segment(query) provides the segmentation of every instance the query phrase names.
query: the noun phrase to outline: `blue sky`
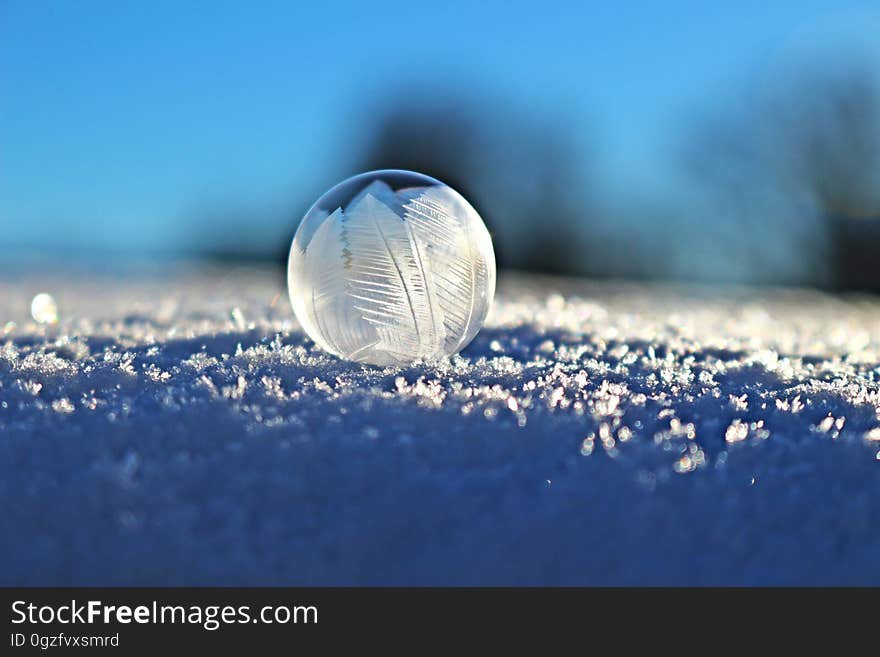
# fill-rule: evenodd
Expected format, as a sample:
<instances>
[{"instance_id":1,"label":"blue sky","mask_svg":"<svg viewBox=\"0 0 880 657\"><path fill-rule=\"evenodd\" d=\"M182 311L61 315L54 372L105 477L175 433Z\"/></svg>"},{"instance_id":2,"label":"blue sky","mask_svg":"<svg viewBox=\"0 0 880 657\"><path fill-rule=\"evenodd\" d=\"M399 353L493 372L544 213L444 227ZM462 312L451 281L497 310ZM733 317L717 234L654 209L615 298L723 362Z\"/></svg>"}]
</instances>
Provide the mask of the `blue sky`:
<instances>
[{"instance_id":1,"label":"blue sky","mask_svg":"<svg viewBox=\"0 0 880 657\"><path fill-rule=\"evenodd\" d=\"M609 187L655 189L671 183L664 150L693 112L733 97L732 92L802 47L825 37L871 38L880 4L800 0L724 3L690 2L637 3L401 2L56 2L0 0L0 251L26 246L147 251L190 247L199 236L186 226L205 208L247 208L269 218L354 171L362 137L358 120L390 89L416 78L514 101L528 111L564 118L578 130L588 131L604 155Z\"/></svg>"}]
</instances>

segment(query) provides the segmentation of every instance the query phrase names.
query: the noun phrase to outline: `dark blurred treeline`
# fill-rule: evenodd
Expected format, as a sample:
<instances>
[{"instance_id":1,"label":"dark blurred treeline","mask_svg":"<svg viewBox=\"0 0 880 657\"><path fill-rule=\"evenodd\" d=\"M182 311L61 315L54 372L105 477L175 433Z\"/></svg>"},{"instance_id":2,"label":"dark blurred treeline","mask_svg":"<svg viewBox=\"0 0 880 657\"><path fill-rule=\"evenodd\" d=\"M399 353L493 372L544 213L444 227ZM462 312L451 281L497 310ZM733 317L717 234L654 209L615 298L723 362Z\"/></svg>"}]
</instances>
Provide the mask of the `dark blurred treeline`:
<instances>
[{"instance_id":1,"label":"dark blurred treeline","mask_svg":"<svg viewBox=\"0 0 880 657\"><path fill-rule=\"evenodd\" d=\"M450 88L387 93L385 102L369 112L361 112L355 124L368 135L361 154L351 160L352 171L338 171L339 178L370 169L401 168L416 170L445 181L469 199L490 226L501 267L603 278L644 278L798 285L880 291L880 68L865 57L803 64L769 79L757 89L746 90L732 109L720 109L709 102L688 122L668 159L669 174L680 182L666 194L640 193L638 189L610 189L602 183L602 153L561 113L529 111L513 102L461 95ZM249 257L284 260L296 222L313 198L304 198L291 215L278 219L278 248L247 247L248 219L228 212L216 233L231 236L224 247L216 246L209 255L222 258Z\"/></svg>"},{"instance_id":2,"label":"dark blurred treeline","mask_svg":"<svg viewBox=\"0 0 880 657\"><path fill-rule=\"evenodd\" d=\"M598 247L589 241L588 228L596 211L592 206L591 181L585 170L589 168L588 156L561 122L555 122L549 117L536 118L523 111L499 102L488 112L475 101L449 96L413 95L409 93L390 98L385 110L379 113L371 139L360 161L359 170L401 168L422 172L447 183L468 199L481 215L491 231L500 265L525 270L553 273L589 274L590 251Z\"/></svg>"}]
</instances>

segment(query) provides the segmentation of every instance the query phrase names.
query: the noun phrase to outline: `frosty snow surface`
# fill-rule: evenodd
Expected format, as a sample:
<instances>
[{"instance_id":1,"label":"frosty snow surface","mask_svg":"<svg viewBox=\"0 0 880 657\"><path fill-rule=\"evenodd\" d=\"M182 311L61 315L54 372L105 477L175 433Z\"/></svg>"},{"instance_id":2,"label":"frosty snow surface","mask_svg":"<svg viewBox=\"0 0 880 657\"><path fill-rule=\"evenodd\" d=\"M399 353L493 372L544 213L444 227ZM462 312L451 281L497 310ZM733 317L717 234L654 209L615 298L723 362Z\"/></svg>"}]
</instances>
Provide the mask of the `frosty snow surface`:
<instances>
[{"instance_id":1,"label":"frosty snow surface","mask_svg":"<svg viewBox=\"0 0 880 657\"><path fill-rule=\"evenodd\" d=\"M413 173L394 172L412 176L415 185L394 192L381 178L372 179L349 203L330 212L320 209L322 202L306 216L294 240L289 259L289 292L296 315L310 337L326 350L345 359L378 365L407 364L419 359L442 358L456 353L473 339L487 315L495 289L495 263L490 236L478 214L458 194L443 184L423 186L436 181Z\"/></svg>"},{"instance_id":2,"label":"frosty snow surface","mask_svg":"<svg viewBox=\"0 0 880 657\"><path fill-rule=\"evenodd\" d=\"M880 301L870 298L842 298L807 292L765 292L610 285L521 277L502 278L493 312L473 342L451 361L381 369L340 361L309 341L289 310L279 273L175 271L168 278L22 277L0 281L0 400L0 584L828 584L880 584L880 369ZM57 304L58 323L37 324L30 317L31 300L46 291Z\"/></svg>"}]
</instances>

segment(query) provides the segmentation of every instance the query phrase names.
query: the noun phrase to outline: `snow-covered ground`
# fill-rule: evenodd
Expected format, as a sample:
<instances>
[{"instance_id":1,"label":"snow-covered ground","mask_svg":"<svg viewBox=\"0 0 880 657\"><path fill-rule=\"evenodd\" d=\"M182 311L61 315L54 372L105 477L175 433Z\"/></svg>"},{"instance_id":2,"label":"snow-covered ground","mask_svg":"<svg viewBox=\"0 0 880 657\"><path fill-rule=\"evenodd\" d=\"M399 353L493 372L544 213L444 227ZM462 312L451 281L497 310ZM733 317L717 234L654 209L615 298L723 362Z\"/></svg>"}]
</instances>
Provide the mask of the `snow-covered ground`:
<instances>
[{"instance_id":1,"label":"snow-covered ground","mask_svg":"<svg viewBox=\"0 0 880 657\"><path fill-rule=\"evenodd\" d=\"M636 286L503 276L489 322L469 347L452 361L385 370L352 365L323 354L304 337L292 315L279 272L177 270L161 275L21 275L5 272L0 287L0 584L880 584L880 300L797 292ZM60 323L40 326L31 320L31 299L48 291L58 304Z\"/></svg>"}]
</instances>

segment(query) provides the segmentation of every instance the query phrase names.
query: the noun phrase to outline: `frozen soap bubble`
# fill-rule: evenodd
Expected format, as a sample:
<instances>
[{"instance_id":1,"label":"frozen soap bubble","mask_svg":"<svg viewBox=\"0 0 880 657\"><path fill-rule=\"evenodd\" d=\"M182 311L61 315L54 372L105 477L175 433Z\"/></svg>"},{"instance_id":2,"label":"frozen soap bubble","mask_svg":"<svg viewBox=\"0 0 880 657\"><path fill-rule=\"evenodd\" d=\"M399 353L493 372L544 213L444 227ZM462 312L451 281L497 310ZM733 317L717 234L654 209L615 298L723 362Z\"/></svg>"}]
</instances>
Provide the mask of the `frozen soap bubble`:
<instances>
[{"instance_id":1,"label":"frozen soap bubble","mask_svg":"<svg viewBox=\"0 0 880 657\"><path fill-rule=\"evenodd\" d=\"M472 340L484 322L495 293L496 266L491 238L480 216L462 196L448 186L422 174L400 170L366 172L348 179L326 192L306 213L293 239L288 264L289 295L298 320L308 334L321 348L342 358L381 366L406 364L421 358L445 357L457 353Z\"/></svg>"}]
</instances>

